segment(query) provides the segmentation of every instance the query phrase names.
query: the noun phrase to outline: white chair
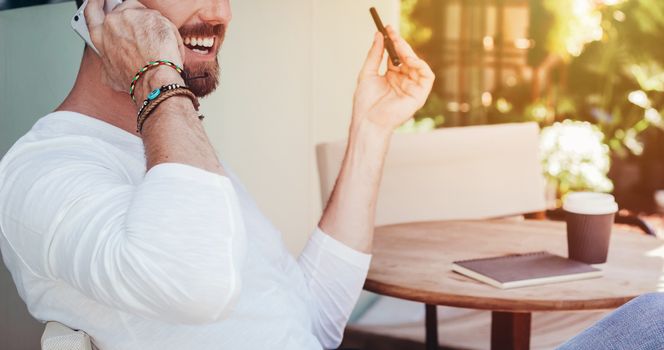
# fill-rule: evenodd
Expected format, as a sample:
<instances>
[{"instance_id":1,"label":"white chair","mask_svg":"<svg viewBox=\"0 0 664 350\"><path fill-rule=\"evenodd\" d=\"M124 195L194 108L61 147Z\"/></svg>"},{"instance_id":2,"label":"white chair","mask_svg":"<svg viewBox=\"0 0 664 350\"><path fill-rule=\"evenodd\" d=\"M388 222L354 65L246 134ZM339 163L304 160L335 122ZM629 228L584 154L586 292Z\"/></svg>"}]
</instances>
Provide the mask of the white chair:
<instances>
[{"instance_id":1,"label":"white chair","mask_svg":"<svg viewBox=\"0 0 664 350\"><path fill-rule=\"evenodd\" d=\"M534 123L524 123L442 129L418 134L395 134L392 139L385 166L377 207L376 224L381 225L410 221L473 219L492 218L546 210L544 194L545 184L538 155L538 126ZM346 145L345 141L317 145L317 156L322 199L325 204L333 188L343 157Z\"/></svg>"},{"instance_id":2,"label":"white chair","mask_svg":"<svg viewBox=\"0 0 664 350\"><path fill-rule=\"evenodd\" d=\"M539 156L539 129L536 123L523 123L440 129L426 133L394 135L387 155L377 208L376 225L383 225L404 222L437 220L486 219L546 211L545 186ZM377 335L423 342L425 338L425 308L418 303L364 293L351 319L347 334L352 334L354 338ZM490 312L438 306L438 329L441 344L457 348L487 349L490 341ZM555 347L599 318L604 313L533 313L531 349L546 349ZM323 205L328 201L343 158L347 141L318 144L317 157Z\"/></svg>"},{"instance_id":3,"label":"white chair","mask_svg":"<svg viewBox=\"0 0 664 350\"><path fill-rule=\"evenodd\" d=\"M93 345L88 335L81 331L77 331L57 322L48 322L41 339L41 350L92 350L96 349Z\"/></svg>"}]
</instances>

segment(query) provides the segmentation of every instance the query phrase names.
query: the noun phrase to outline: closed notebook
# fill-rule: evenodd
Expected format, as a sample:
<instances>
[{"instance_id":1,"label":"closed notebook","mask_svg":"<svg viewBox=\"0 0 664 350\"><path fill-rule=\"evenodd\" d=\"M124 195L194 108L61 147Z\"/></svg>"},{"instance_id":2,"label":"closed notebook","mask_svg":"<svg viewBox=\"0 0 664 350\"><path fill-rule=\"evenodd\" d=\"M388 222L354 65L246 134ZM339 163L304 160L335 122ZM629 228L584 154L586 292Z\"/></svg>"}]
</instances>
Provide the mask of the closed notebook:
<instances>
[{"instance_id":1,"label":"closed notebook","mask_svg":"<svg viewBox=\"0 0 664 350\"><path fill-rule=\"evenodd\" d=\"M547 252L543 251L533 253L509 255L489 258L458 261L453 263L452 270L456 272L499 288L506 289L591 278L602 277L602 271L590 265L558 256Z\"/></svg>"}]
</instances>

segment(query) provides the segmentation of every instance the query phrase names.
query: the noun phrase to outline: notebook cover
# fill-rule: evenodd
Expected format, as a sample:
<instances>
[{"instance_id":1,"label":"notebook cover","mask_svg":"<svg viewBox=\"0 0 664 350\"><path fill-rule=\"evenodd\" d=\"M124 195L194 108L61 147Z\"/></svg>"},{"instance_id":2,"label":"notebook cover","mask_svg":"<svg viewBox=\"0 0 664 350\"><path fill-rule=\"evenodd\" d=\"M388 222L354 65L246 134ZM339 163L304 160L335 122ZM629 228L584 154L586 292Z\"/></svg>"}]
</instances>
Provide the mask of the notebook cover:
<instances>
[{"instance_id":1,"label":"notebook cover","mask_svg":"<svg viewBox=\"0 0 664 350\"><path fill-rule=\"evenodd\" d=\"M601 270L584 263L572 260L543 251L533 253L509 255L489 258L457 261L453 265L453 270L486 283L502 288L506 288L564 281L601 276Z\"/></svg>"}]
</instances>

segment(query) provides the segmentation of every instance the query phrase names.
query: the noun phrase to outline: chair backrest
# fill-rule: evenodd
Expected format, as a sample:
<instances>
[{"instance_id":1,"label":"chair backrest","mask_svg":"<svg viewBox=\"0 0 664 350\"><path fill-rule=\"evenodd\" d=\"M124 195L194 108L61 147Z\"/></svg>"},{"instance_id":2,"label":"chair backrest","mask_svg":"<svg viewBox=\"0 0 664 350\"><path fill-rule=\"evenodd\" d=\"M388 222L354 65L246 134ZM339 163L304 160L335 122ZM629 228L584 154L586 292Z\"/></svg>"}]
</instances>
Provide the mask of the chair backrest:
<instances>
[{"instance_id":1,"label":"chair backrest","mask_svg":"<svg viewBox=\"0 0 664 350\"><path fill-rule=\"evenodd\" d=\"M45 326L36 320L30 315L24 302L19 296L15 285L8 270L2 262L2 257L0 253L0 349L7 350L30 350L39 349L40 339Z\"/></svg>"},{"instance_id":2,"label":"chair backrest","mask_svg":"<svg viewBox=\"0 0 664 350\"><path fill-rule=\"evenodd\" d=\"M439 129L430 132L413 134L394 134L387 157L377 206L376 225L382 225L402 222L436 220L481 219L544 211L546 207L545 194L545 182L542 174L539 156L539 129L536 123L520 123ZM323 204L327 202L334 185L345 151L346 141L321 144L317 145L317 158Z\"/></svg>"}]
</instances>

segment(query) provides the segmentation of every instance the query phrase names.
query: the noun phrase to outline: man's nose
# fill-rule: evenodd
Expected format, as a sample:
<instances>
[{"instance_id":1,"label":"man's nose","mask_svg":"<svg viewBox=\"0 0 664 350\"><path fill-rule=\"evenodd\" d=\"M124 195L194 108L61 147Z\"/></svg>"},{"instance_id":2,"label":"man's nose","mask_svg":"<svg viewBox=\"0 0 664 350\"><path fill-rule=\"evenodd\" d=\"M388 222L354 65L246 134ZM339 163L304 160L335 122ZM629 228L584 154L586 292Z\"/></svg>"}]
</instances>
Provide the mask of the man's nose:
<instances>
[{"instance_id":1,"label":"man's nose","mask_svg":"<svg viewBox=\"0 0 664 350\"><path fill-rule=\"evenodd\" d=\"M199 13L200 19L205 22L213 25L220 24L226 24L230 22L232 18L232 14L229 0L207 0Z\"/></svg>"}]
</instances>

